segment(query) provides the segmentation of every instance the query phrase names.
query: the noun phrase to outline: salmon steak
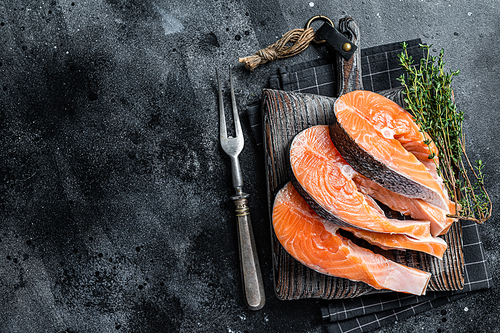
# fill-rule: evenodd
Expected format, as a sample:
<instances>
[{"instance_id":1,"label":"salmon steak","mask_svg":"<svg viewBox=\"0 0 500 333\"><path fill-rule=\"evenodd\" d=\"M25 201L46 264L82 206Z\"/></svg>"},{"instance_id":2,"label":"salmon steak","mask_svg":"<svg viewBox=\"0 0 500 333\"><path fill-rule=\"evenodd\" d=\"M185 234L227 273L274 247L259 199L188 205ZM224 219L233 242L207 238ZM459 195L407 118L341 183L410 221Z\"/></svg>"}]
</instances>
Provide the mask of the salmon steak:
<instances>
[{"instance_id":1,"label":"salmon steak","mask_svg":"<svg viewBox=\"0 0 500 333\"><path fill-rule=\"evenodd\" d=\"M417 238L430 236L430 221L425 221L388 219L373 199L359 191L352 178L357 174L340 154L330 137L328 126L324 125L317 125L306 129L296 135L292 141L289 149L290 161L290 173L293 184L299 193L316 212L320 216L338 225L391 234L405 234L411 237Z\"/></svg>"},{"instance_id":2,"label":"salmon steak","mask_svg":"<svg viewBox=\"0 0 500 333\"><path fill-rule=\"evenodd\" d=\"M450 206L448 210L444 210L433 205L421 199L412 199L384 188L377 183L357 173L353 179L360 191L361 192L380 202L395 211L410 216L414 219L419 220L426 220L430 221L431 233L434 237L445 234L456 220L447 216L448 212L455 213L455 206L453 202Z\"/></svg>"},{"instance_id":3,"label":"salmon steak","mask_svg":"<svg viewBox=\"0 0 500 333\"><path fill-rule=\"evenodd\" d=\"M293 257L304 265L318 272L355 281L361 281L377 289L386 289L399 292L421 295L425 293L431 274L420 270L399 264L354 243L339 233L339 227L317 215L315 212L289 182L276 195L273 206L272 217L273 228L277 238L285 250Z\"/></svg>"},{"instance_id":4,"label":"salmon steak","mask_svg":"<svg viewBox=\"0 0 500 333\"><path fill-rule=\"evenodd\" d=\"M335 121L329 127L331 137L342 156L356 171L391 191L402 195L411 198L424 200L448 213L450 204L442 179L437 176L436 169L438 152L435 146L426 134L421 132L410 114L400 106L384 96L369 91L357 90L343 95L336 100L334 106ZM430 159L433 155L437 158Z\"/></svg>"}]
</instances>

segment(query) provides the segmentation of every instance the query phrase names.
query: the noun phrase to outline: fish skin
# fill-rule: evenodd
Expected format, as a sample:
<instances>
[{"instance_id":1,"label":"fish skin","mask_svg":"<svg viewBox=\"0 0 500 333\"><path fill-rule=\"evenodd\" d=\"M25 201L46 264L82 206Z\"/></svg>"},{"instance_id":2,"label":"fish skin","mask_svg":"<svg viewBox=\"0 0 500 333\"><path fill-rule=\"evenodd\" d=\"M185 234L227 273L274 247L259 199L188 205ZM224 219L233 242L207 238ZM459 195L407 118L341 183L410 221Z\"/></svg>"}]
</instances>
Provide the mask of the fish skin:
<instances>
[{"instance_id":1,"label":"fish skin","mask_svg":"<svg viewBox=\"0 0 500 333\"><path fill-rule=\"evenodd\" d=\"M340 153L345 159L356 171L378 183L382 186L392 191L412 198L425 200L442 209L448 209L448 199L442 187L432 175L427 167L410 152L403 147L408 147L420 157L425 156L427 146L423 144L424 136L418 138L422 143L416 147L410 140L415 137L414 133L408 137L401 133L397 132L398 128L388 129L389 135L383 134L380 128L376 128L370 121L374 121L365 110L361 110L350 104L359 103L359 108L364 107L362 93L370 98L383 99L384 103L389 104L397 110L407 114L400 106L383 96L367 91L354 91L344 95L337 99L334 106L335 114L334 121L329 127L330 135ZM408 113L408 121L413 122ZM382 121L390 121L389 117Z\"/></svg>"},{"instance_id":2,"label":"fish skin","mask_svg":"<svg viewBox=\"0 0 500 333\"><path fill-rule=\"evenodd\" d=\"M354 172L346 161L341 156L330 138L328 131L328 126L324 125L310 127L296 135L289 148L290 160L290 174L292 182L298 192L320 216L340 226L353 227L372 231L388 233L401 233L416 238L430 236L430 221L404 221L389 219L369 202L363 193L359 192L352 178ZM349 169L353 172L352 176L346 175Z\"/></svg>"},{"instance_id":3,"label":"fish skin","mask_svg":"<svg viewBox=\"0 0 500 333\"><path fill-rule=\"evenodd\" d=\"M320 217L314 211L298 193L289 181L276 195L273 206L272 219L273 227L276 237L287 252L297 260L306 266L321 273L366 283L377 289L385 289L418 295L424 295L431 276L430 273L396 263L381 255L359 246L339 234L339 227Z\"/></svg>"},{"instance_id":4,"label":"fish skin","mask_svg":"<svg viewBox=\"0 0 500 333\"><path fill-rule=\"evenodd\" d=\"M395 173L387 167L384 163L380 162L356 144L356 143L342 127L338 122L329 126L330 135L332 140L336 142L336 147L344 158L355 170L378 183L382 186L398 193L402 192L410 197L419 198L426 200L431 200L435 197L435 193L429 193L426 188L402 175Z\"/></svg>"}]
</instances>

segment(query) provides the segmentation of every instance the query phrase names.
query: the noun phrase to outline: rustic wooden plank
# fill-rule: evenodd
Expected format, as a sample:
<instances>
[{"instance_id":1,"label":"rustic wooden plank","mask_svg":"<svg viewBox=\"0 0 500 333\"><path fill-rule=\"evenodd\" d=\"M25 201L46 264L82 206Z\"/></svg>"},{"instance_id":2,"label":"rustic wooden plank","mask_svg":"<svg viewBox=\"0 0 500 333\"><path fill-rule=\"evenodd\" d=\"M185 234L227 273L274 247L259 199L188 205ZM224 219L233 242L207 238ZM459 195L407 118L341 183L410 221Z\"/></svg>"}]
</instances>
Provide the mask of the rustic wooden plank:
<instances>
[{"instance_id":1,"label":"rustic wooden plank","mask_svg":"<svg viewBox=\"0 0 500 333\"><path fill-rule=\"evenodd\" d=\"M263 93L262 103L264 131L265 158L267 178L268 208L271 216L273 203L275 195L284 184L290 180L288 173L288 153L289 145L294 136L306 128L316 125L329 125L333 120L335 98L317 95L297 93L266 89ZM309 298L334 299L350 298L373 293L388 292L377 290L362 282L356 282L319 273L301 264L286 252L277 239L271 224L275 293L279 299L286 300ZM463 288L464 282L463 272L464 266L462 243L461 225L459 221L453 225L447 235L443 237L448 244L448 248L442 260L426 254L414 251L384 251L389 257L399 263L427 271L433 273L427 290L432 291L458 290ZM358 49L351 59L346 61L339 56L337 65L339 69L339 94L362 88L359 40L359 28L351 17L340 20L339 29L348 36ZM378 92L401 105L403 101L401 88Z\"/></svg>"},{"instance_id":2,"label":"rustic wooden plank","mask_svg":"<svg viewBox=\"0 0 500 333\"><path fill-rule=\"evenodd\" d=\"M264 124L265 132L267 184L268 190L268 208L271 213L275 193L289 180L287 169L288 165L287 149L293 137L301 131L311 126L323 124L327 124L331 119L335 99L318 95L295 93L276 90L264 90L263 95ZM374 289L361 282L354 282L343 279L327 276L313 271L299 263L283 249L275 237L273 232L273 268L275 275L275 291L278 298L283 299L317 298L332 299L354 297L376 292ZM447 242L449 247L442 260L414 251L393 251L394 261L433 273L428 289L430 291L458 290L463 288L463 255L461 245L461 223L454 223L448 234L443 237ZM381 93L396 100L397 91L387 91Z\"/></svg>"}]
</instances>

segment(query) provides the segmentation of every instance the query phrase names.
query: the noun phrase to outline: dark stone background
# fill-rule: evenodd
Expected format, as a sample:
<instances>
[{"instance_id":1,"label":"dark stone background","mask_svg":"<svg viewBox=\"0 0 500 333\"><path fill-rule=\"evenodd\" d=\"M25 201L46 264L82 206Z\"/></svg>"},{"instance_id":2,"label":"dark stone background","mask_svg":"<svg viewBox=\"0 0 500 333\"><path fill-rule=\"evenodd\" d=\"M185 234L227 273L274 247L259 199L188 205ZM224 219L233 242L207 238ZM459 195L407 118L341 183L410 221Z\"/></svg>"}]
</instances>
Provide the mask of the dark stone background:
<instances>
[{"instance_id":1,"label":"dark stone background","mask_svg":"<svg viewBox=\"0 0 500 333\"><path fill-rule=\"evenodd\" d=\"M67 0L26 1L6 0L0 2L0 217L0 332L323 332L317 300L281 302L273 296L270 237L263 161L253 143L247 121L243 121L247 145L241 156L247 192L251 193L251 209L267 295L266 307L255 313L244 308L239 272L235 220L232 206L229 161L219 147L215 67L221 68L224 81L228 79L226 68L234 66L236 93L242 117L247 103L258 100L268 78L279 66L317 58L325 51L315 46L292 58L268 64L249 74L236 60L275 42L286 30L301 28L312 15L324 14L336 21L344 15L352 15L361 26L363 48L420 37L436 49L444 48L448 69L462 70L454 85L458 105L465 113L464 129L470 158L484 160L488 189L494 203L494 216L480 228L493 283L498 286L498 186L496 175L500 168L498 149L499 24L500 6L496 0L390 1L267 1ZM499 292L496 286L437 309L384 328L379 332L498 332Z\"/></svg>"}]
</instances>

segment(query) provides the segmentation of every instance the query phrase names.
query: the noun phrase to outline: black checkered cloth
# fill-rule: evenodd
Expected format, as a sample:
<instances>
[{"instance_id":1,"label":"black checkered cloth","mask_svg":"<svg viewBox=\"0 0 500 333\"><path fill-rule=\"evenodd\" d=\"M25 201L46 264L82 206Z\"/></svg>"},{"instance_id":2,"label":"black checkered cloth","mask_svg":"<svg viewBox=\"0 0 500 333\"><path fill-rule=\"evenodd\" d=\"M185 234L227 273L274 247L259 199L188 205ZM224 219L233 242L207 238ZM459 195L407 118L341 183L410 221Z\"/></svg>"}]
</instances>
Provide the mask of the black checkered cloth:
<instances>
[{"instance_id":1,"label":"black checkered cloth","mask_svg":"<svg viewBox=\"0 0 500 333\"><path fill-rule=\"evenodd\" d=\"M463 221L462 229L463 233L463 249L465 265L464 276L464 290L444 292L429 292L423 296L418 296L395 293L379 294L344 300L324 302L321 307L323 319L327 321L326 327L328 333L367 332L391 323L434 308L467 295L467 293L492 287L492 280L487 268L482 244L476 223L468 221Z\"/></svg>"},{"instance_id":2,"label":"black checkered cloth","mask_svg":"<svg viewBox=\"0 0 500 333\"><path fill-rule=\"evenodd\" d=\"M431 309L465 296L470 292L492 287L492 279L488 272L482 244L478 230L478 225L472 222L463 221L463 247L465 266L464 276L465 284L463 290L446 292L429 292L424 296L418 296L396 293L384 293L343 300L323 301L321 307L321 311L327 331L331 333L366 332L376 329L388 324ZM278 74L270 78L269 82L270 88L335 97L336 87L336 75L334 63L329 59L320 59L304 63L281 67ZM401 42L361 50L362 76L364 89L374 91L380 91L400 86L398 79L405 71L399 66L397 55L402 52ZM248 106L247 111L254 136L257 145L262 149L262 132L261 115L258 104ZM407 41L407 50L416 63L424 56L423 50L417 46L422 42L417 38L416 40Z\"/></svg>"}]
</instances>

